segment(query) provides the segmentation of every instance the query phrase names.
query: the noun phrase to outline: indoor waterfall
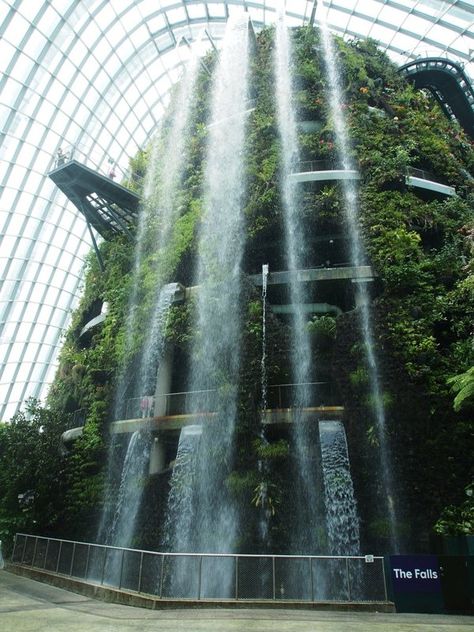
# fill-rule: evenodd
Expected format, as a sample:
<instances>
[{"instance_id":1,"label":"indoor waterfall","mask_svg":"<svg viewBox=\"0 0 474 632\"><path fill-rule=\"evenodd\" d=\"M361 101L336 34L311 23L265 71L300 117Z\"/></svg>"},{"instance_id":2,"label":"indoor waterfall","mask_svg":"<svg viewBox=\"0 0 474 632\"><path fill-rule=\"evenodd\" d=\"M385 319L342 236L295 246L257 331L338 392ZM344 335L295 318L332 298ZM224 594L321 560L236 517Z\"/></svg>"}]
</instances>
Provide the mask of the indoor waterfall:
<instances>
[{"instance_id":1,"label":"indoor waterfall","mask_svg":"<svg viewBox=\"0 0 474 632\"><path fill-rule=\"evenodd\" d=\"M235 549L235 541L239 524L237 508L224 487L225 478L232 465L233 457L240 361L241 319L241 290L240 269L244 245L243 197L244 193L244 147L245 141L249 35L247 14L231 17L228 22L217 67L214 73L211 101L211 112L206 155L203 220L200 227L196 281L198 285L195 327L199 334L193 348L188 391L201 391L201 396L194 398L191 413L204 413L216 410L215 418L198 417L203 429L197 455L193 494L187 494L186 502L192 504L192 509L184 508L179 489L171 489L167 524L170 531L166 536L173 551L230 552ZM233 577L226 559L221 558L221 564L206 574L202 590L204 594L225 596L230 593ZM173 582L178 593L181 579L175 575Z\"/></svg>"},{"instance_id":2,"label":"indoor waterfall","mask_svg":"<svg viewBox=\"0 0 474 632\"><path fill-rule=\"evenodd\" d=\"M118 376L113 419L124 419L127 415L127 402L124 397L126 393L140 399L146 396L152 403L155 387L157 370L164 351L164 330L169 310L176 288L175 284L162 285L162 272L159 258L156 271L157 281L153 299L148 311L148 321L144 329L146 333L143 345L139 370L133 370L127 358L132 354L134 335L139 324L139 297L141 281L142 265L148 251L159 252L170 239L174 223L178 215L175 198L184 167L184 148L193 102L192 96L197 74L197 62L193 58L184 73L175 96L170 122L167 129L162 129L154 142L144 184L143 202L140 209L131 282L131 289L126 318L125 337L125 361ZM142 443L152 441L148 432L139 439L133 435L129 442L126 456L122 467L115 462L119 449L118 440L114 435L111 443L107 482L107 490L120 481L120 490L134 488L135 483L132 478L148 464L150 445L145 448ZM104 540L113 545L129 546L133 536L133 529L141 498L141 488L136 488L133 501L137 506L134 512L123 512L109 495L102 514L98 534L99 541ZM152 413L153 406L147 406L148 414ZM144 463L138 463L141 455ZM116 503L120 503L120 493Z\"/></svg>"},{"instance_id":3,"label":"indoor waterfall","mask_svg":"<svg viewBox=\"0 0 474 632\"><path fill-rule=\"evenodd\" d=\"M362 281L357 284L359 314L363 338L379 441L380 466L383 485L383 493L386 494L391 538L391 551L396 552L399 548L397 533L397 520L394 502L394 483L386 429L385 413L375 350L369 297L366 283ZM352 154L346 122L342 106L343 100L341 82L336 62L337 57L332 38L326 25L323 20L321 32L324 54L324 60L329 87L328 97L335 134L338 159L343 170L357 170ZM341 182L344 199L345 216L350 238L350 257L352 266L362 266L365 262L359 226L359 208L357 187L353 179L345 179Z\"/></svg>"},{"instance_id":4,"label":"indoor waterfall","mask_svg":"<svg viewBox=\"0 0 474 632\"><path fill-rule=\"evenodd\" d=\"M327 533L330 555L358 555L360 551L359 530L359 520L351 475L347 443L344 427L341 421L320 421L319 429L326 511Z\"/></svg>"},{"instance_id":5,"label":"indoor waterfall","mask_svg":"<svg viewBox=\"0 0 474 632\"><path fill-rule=\"evenodd\" d=\"M299 482L296 486L297 517L292 528L292 553L315 553L318 545L316 534L317 525L324 519L318 514L317 483L317 469L314 453L315 446L310 435L311 431L308 424L304 422L301 409L308 406L312 395L310 384L313 371L310 337L307 327L307 317L303 307L305 297L301 283L297 280L296 271L306 267L307 238L301 214L298 184L291 180L290 174L297 170L299 155L295 112L292 100L292 61L290 36L284 17L284 11L280 10L277 21L275 59L276 96L278 123L281 142L281 185L284 214L287 260L287 264L290 275L290 299L294 310L291 325L292 346L291 361L292 374L295 387L293 395L294 421L292 428L295 448L295 476Z\"/></svg>"},{"instance_id":6,"label":"indoor waterfall","mask_svg":"<svg viewBox=\"0 0 474 632\"><path fill-rule=\"evenodd\" d=\"M262 267L262 343L261 366L261 408L260 431L260 439L262 446L267 446L268 442L265 431L264 424L264 416L268 406L267 398L268 394L267 356L266 339L267 293L269 269L269 264L263 264ZM271 515L271 511L268 505L268 467L265 460L260 457L257 464L260 479L256 494L258 498L258 505L260 509L259 532L261 546L263 551L269 545L268 538L269 522Z\"/></svg>"}]
</instances>

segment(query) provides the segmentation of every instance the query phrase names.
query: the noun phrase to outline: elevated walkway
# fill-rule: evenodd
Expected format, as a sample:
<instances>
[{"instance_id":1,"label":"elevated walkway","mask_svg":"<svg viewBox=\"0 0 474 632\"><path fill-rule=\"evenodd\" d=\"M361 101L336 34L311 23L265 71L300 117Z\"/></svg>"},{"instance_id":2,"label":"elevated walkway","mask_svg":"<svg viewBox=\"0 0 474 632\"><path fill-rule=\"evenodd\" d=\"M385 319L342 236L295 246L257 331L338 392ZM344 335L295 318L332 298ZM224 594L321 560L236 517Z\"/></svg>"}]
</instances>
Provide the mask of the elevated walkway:
<instances>
[{"instance_id":1,"label":"elevated walkway","mask_svg":"<svg viewBox=\"0 0 474 632\"><path fill-rule=\"evenodd\" d=\"M84 216L89 226L93 227L104 239L109 239L118 233L124 233L131 238L129 230L136 221L140 202L140 196L116 182L111 178L101 174L73 159L60 164L48 174L53 181Z\"/></svg>"},{"instance_id":2,"label":"elevated walkway","mask_svg":"<svg viewBox=\"0 0 474 632\"><path fill-rule=\"evenodd\" d=\"M356 170L350 170L337 168L332 164L325 161L306 161L299 163L296 171L289 176L290 180L294 182L312 182L323 181L346 180L360 180L360 173Z\"/></svg>"},{"instance_id":3,"label":"elevated walkway","mask_svg":"<svg viewBox=\"0 0 474 632\"><path fill-rule=\"evenodd\" d=\"M181 414L120 420L110 423L110 433L115 434L131 434L138 430L156 432L167 432L180 431L183 427L202 422L212 422L217 416L217 412L201 412L195 413ZM289 426L295 422L308 422L331 419L340 420L344 414L344 406L318 406L299 409L292 408L272 409L266 410L263 415L263 425Z\"/></svg>"},{"instance_id":4,"label":"elevated walkway","mask_svg":"<svg viewBox=\"0 0 474 632\"><path fill-rule=\"evenodd\" d=\"M289 271L285 271L269 272L267 281L268 285L284 285L289 284L295 276L297 282L313 282L343 280L373 280L376 275L371 266L361 266L357 267L349 266L339 266L337 267L325 267L304 269L293 272ZM253 283L258 286L262 285L262 274L255 274L250 277Z\"/></svg>"},{"instance_id":5,"label":"elevated walkway","mask_svg":"<svg viewBox=\"0 0 474 632\"><path fill-rule=\"evenodd\" d=\"M435 175L421 169L413 168L409 168L409 174L404 178L407 185L423 189L446 196L456 196L456 192L455 188L439 181Z\"/></svg>"},{"instance_id":6,"label":"elevated walkway","mask_svg":"<svg viewBox=\"0 0 474 632\"><path fill-rule=\"evenodd\" d=\"M474 90L471 83L460 64L443 58L433 57L427 57L412 61L400 67L399 72L412 82L415 87L420 89L425 88L429 90L437 100L445 113L450 118L456 118L467 134L474 139Z\"/></svg>"}]
</instances>

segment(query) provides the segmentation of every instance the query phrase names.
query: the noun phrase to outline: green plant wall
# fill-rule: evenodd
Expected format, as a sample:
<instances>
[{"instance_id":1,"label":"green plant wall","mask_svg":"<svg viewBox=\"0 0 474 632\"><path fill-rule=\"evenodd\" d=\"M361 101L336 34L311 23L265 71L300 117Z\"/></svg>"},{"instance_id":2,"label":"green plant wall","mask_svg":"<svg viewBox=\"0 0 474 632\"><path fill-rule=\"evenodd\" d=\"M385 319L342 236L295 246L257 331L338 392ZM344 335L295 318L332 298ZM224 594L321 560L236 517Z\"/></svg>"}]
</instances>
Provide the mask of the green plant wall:
<instances>
[{"instance_id":1,"label":"green plant wall","mask_svg":"<svg viewBox=\"0 0 474 632\"><path fill-rule=\"evenodd\" d=\"M425 548L436 523L436 532L465 533L473 527L466 518L466 489L472 483L473 403L472 388L453 409L457 385L454 376L469 375L474 362L472 327L474 311L473 210L473 144L456 123L447 120L432 96L409 85L373 41L337 41L344 83L344 108L349 124L354 157L360 166L360 225L369 262L378 276L372 289L375 336L400 506L401 532L420 549ZM117 377L124 366L137 367L146 333L143 329L155 285L176 281L192 286L197 233L202 212L203 155L206 141L211 77L202 68L196 91L191 134L187 140L187 160L178 200L180 215L168 245L155 253L151 237L146 244L138 279L139 315L131 349L125 350L125 315L132 283L133 245L122 237L100 244L106 272L102 272L92 254L86 262L83 295L64 340L59 369L42 416L59 438L58 419L66 427L74 410L85 409L85 430L67 455L33 467L54 469L55 481L50 490L60 501L56 514L34 500L34 518L25 520L10 494L0 495L0 514L5 534L20 528L93 539L102 505L105 464ZM287 437L272 435L262 442L260 427L261 298L258 291L245 279L245 317L237 447L225 493L238 497L247 528L237 546L248 553L257 547L257 525L262 507L260 489L266 484L271 515L269 549L284 552L292 517L290 443ZM271 262L271 270L285 269L282 210L280 198L280 148L275 109L273 65L274 31L270 28L259 33L251 67L254 105L248 124L245 210L247 241L243 275L260 273L262 263ZM382 550L388 534L382 499L386 493L373 473L377 443L357 313L353 311L307 323L315 338L330 340L323 360L329 364L345 413L353 477L362 517L363 548ZM334 128L329 109L318 31L306 27L293 31L294 50L295 98L299 121L315 121L314 131L299 130L301 160L336 160ZM301 210L310 235L345 232L341 195L337 184L326 184L303 193ZM288 328L268 308L268 380L274 384L290 382ZM151 501L141 514L142 538L137 544L161 547L161 528L154 516L163 516L167 481L162 478L159 491L154 480L147 481ZM172 308L166 338L185 356L191 347L193 301ZM423 168L457 189L455 198L429 197L404 184L408 167ZM79 335L96 300L109 304L108 317L85 346ZM132 160L132 169L143 177L151 151L147 147ZM4 426L0 433L0 453L14 459L8 436L15 430ZM29 485L18 471L7 484L15 490ZM206 67L212 70L216 55L205 58ZM264 460L265 481L256 465ZM149 226L150 236L159 227Z\"/></svg>"}]
</instances>

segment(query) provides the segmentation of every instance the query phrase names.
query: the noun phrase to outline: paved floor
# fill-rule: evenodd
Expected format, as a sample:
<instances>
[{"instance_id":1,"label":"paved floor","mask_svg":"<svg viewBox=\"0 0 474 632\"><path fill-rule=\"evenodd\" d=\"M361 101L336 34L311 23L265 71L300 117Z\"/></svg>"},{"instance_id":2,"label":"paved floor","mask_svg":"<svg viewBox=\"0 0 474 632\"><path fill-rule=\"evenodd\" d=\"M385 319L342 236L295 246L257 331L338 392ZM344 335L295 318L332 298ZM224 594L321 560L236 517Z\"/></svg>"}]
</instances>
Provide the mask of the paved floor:
<instances>
[{"instance_id":1,"label":"paved floor","mask_svg":"<svg viewBox=\"0 0 474 632\"><path fill-rule=\"evenodd\" d=\"M5 632L144 632L150 631L161 632L474 632L474 617L428 615L340 613L311 611L230 609L180 610L156 611L104 603L0 570L0 631Z\"/></svg>"}]
</instances>

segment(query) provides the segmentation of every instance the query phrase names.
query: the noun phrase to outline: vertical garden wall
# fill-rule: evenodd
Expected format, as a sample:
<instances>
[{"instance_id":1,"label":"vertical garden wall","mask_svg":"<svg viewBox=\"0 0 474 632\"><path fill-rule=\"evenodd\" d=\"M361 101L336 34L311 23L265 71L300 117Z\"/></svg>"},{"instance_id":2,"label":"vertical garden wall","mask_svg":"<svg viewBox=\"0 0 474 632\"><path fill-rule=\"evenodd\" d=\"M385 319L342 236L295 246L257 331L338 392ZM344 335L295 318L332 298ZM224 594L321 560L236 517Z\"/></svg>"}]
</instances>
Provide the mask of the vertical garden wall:
<instances>
[{"instance_id":1,"label":"vertical garden wall","mask_svg":"<svg viewBox=\"0 0 474 632\"><path fill-rule=\"evenodd\" d=\"M473 250L474 154L471 142L455 122L447 120L432 96L409 85L373 41L337 42L345 92L341 105L349 126L353 157L360 170L359 198L361 235L374 278L370 286L375 341L398 508L398 531L405 550L428 550L430 536L437 533L473 533L473 506L464 490L472 485L473 405L472 391L474 288ZM148 316L156 288L175 281L188 288L195 284L198 237L203 218L205 155L209 136L210 92L217 54L209 54L198 72L184 147L183 173L173 201L178 214L166 243L156 251L160 217L148 212L141 259L134 277L134 245L123 236L101 243L105 272L91 253L86 265L83 297L64 340L59 369L45 408L33 404L0 429L0 539L18 530L95 540L101 514L115 498L129 435L110 436L116 401L141 395L135 379L146 345ZM251 88L245 143L245 250L241 268L242 325L238 384L227 385L238 391L235 448L226 466L223 493L240 507L241 525L234 550L289 552L294 511L294 441L287 427L269 424L262 433L261 395L262 313L261 286L255 281L265 263L271 272L286 270L281 174L281 146L274 95L274 29L260 31L250 56L249 81ZM339 309L309 313L306 324L319 368L312 379L332 383L333 402L342 408L360 524L362 552L387 551L389 534L384 490L376 465L379 443L353 285L347 284L307 289L307 302L333 305ZM325 166L337 166L335 130L328 103L328 94L319 31L307 27L291 31L294 49L294 87L301 161L325 161ZM340 268L350 259L340 182L327 181L301 188L301 212L309 243L308 269ZM166 468L139 481L144 493L132 545L159 550L167 545L163 527L177 441L167 443ZM187 300L171 306L164 336L174 352L172 392L189 391L189 368L200 332L193 326L197 294L190 292ZM270 289L266 312L266 374L269 387L292 382L289 320L276 306L288 304L286 289ZM130 162L136 173L144 176L151 160L156 162L153 189L159 191L163 154L173 115L173 101L152 152L152 143ZM454 187L457 195L441 195L406 183L412 169L423 170L431 179ZM60 436L83 416L83 434L60 449ZM80 332L105 302L108 308L104 322L85 335ZM131 291L136 292L136 314L131 331L126 315ZM325 547L324 525L315 525L321 549ZM262 513L269 524L264 543L260 540ZM129 375L118 394L119 375ZM18 504L17 494L28 493L24 504Z\"/></svg>"}]
</instances>

